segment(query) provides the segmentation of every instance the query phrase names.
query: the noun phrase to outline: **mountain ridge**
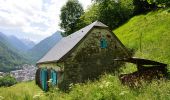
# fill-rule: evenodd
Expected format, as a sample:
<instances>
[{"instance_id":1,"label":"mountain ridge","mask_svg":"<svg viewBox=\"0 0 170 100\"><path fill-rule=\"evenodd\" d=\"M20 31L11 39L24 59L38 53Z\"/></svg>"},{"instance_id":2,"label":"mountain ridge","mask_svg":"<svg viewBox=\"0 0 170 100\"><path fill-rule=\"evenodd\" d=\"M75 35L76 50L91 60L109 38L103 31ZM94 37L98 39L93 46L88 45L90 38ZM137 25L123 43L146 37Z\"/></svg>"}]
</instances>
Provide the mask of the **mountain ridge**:
<instances>
[{"instance_id":1,"label":"mountain ridge","mask_svg":"<svg viewBox=\"0 0 170 100\"><path fill-rule=\"evenodd\" d=\"M61 34L61 32L57 31L57 32L41 41L37 44L36 45L32 42L32 47L30 47L30 48L23 43L23 40L20 39L14 36L6 36L4 33L0 32L0 62L1 60L0 67L0 71L8 71L15 70L17 66L22 66L22 64L35 64L37 60L38 60L43 56L58 42L59 42L62 37ZM30 41L28 41L26 42L31 43Z\"/></svg>"},{"instance_id":2,"label":"mountain ridge","mask_svg":"<svg viewBox=\"0 0 170 100\"><path fill-rule=\"evenodd\" d=\"M60 31L56 31L55 33L41 41L37 44L31 49L30 48L29 54L30 54L32 58L31 58L34 63L35 63L49 51L54 45L62 39L62 36Z\"/></svg>"}]
</instances>

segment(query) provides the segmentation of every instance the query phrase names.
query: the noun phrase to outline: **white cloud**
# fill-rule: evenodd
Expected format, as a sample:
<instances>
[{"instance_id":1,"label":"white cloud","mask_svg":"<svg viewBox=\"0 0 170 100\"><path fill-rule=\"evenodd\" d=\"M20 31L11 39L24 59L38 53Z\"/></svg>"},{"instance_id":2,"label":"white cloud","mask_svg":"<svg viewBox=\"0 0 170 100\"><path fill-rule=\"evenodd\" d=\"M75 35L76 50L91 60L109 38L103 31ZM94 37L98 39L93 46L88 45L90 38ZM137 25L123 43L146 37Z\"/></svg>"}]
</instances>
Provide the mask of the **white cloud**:
<instances>
[{"instance_id":1,"label":"white cloud","mask_svg":"<svg viewBox=\"0 0 170 100\"><path fill-rule=\"evenodd\" d=\"M88 7L92 2L92 0L79 0L79 1L82 5L84 9L87 9Z\"/></svg>"},{"instance_id":2,"label":"white cloud","mask_svg":"<svg viewBox=\"0 0 170 100\"><path fill-rule=\"evenodd\" d=\"M41 39L50 35L55 32L55 31L60 29L59 25L58 25L60 21L59 16L61 7L68 1L66 0L0 0L0 29L15 31L13 30L17 29L15 30L19 30L24 33L23 34L27 35L34 34L38 35L42 38ZM82 6L86 8L91 2L91 0L78 0L84 5ZM15 34L13 35L16 35L16 32L14 32ZM36 38L39 39L40 41L40 38ZM37 37L32 37L35 38Z\"/></svg>"}]
</instances>

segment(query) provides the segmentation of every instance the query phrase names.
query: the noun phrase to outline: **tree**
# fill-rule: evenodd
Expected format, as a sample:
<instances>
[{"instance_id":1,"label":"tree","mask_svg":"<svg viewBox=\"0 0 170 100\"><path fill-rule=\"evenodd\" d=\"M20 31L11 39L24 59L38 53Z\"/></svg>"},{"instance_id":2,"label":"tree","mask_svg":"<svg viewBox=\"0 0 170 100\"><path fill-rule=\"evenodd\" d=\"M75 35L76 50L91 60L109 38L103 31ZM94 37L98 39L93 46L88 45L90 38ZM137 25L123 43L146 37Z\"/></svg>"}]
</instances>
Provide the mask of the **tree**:
<instances>
[{"instance_id":1,"label":"tree","mask_svg":"<svg viewBox=\"0 0 170 100\"><path fill-rule=\"evenodd\" d=\"M79 20L80 17L84 12L82 5L77 1L79 0L68 0L68 1L61 9L61 13L60 18L61 22L60 25L61 29L64 29L65 33L63 34L68 35L69 35L77 30L78 30L79 27L78 27L76 23L79 22L80 18Z\"/></svg>"},{"instance_id":2,"label":"tree","mask_svg":"<svg viewBox=\"0 0 170 100\"><path fill-rule=\"evenodd\" d=\"M98 17L99 21L100 21L104 23L110 27L112 29L113 29L119 26L129 19L133 14L134 7L133 2L133 0L94 0L96 4L97 3L99 6L99 19Z\"/></svg>"},{"instance_id":3,"label":"tree","mask_svg":"<svg viewBox=\"0 0 170 100\"><path fill-rule=\"evenodd\" d=\"M160 8L162 8L169 7L170 5L170 1L168 0L133 0L133 4L135 5L135 11L134 15L135 15L147 12L153 10Z\"/></svg>"},{"instance_id":4,"label":"tree","mask_svg":"<svg viewBox=\"0 0 170 100\"><path fill-rule=\"evenodd\" d=\"M135 7L134 15L135 15L147 12L157 8L156 4L154 3L150 4L150 2L149 4L147 0L133 0L133 3Z\"/></svg>"},{"instance_id":5,"label":"tree","mask_svg":"<svg viewBox=\"0 0 170 100\"><path fill-rule=\"evenodd\" d=\"M80 23L79 24L81 23L81 26L84 27L87 25L91 24L93 22L97 20L99 20L99 14L101 13L99 12L99 7L98 4L93 4L86 10L86 12L80 17ZM80 26L80 25L79 25Z\"/></svg>"},{"instance_id":6,"label":"tree","mask_svg":"<svg viewBox=\"0 0 170 100\"><path fill-rule=\"evenodd\" d=\"M168 0L145 0L150 4L155 4L159 7L170 7L170 1Z\"/></svg>"}]
</instances>

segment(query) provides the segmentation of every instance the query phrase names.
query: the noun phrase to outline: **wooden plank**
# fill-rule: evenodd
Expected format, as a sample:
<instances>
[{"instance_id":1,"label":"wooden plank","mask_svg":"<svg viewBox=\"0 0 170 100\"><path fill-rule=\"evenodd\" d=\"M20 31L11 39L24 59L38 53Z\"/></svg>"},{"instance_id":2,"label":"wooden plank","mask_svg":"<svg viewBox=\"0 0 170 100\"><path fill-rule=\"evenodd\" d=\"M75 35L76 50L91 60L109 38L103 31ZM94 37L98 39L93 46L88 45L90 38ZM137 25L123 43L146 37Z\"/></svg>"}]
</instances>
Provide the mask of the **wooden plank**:
<instances>
[{"instance_id":1,"label":"wooden plank","mask_svg":"<svg viewBox=\"0 0 170 100\"><path fill-rule=\"evenodd\" d=\"M162 66L167 66L167 64L162 63L150 60L138 58L132 57L134 58L128 58L118 59L114 59L114 61L120 61L133 63L137 65L149 65Z\"/></svg>"}]
</instances>

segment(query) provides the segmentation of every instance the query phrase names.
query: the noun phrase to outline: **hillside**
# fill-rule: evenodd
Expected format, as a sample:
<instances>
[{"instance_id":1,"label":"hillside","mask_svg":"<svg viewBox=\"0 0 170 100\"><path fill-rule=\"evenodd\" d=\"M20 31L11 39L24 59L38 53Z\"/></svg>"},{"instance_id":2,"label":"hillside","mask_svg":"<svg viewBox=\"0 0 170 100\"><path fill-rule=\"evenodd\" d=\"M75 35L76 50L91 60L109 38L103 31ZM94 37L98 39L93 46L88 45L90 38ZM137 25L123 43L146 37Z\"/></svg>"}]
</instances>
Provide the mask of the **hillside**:
<instances>
[{"instance_id":1,"label":"hillside","mask_svg":"<svg viewBox=\"0 0 170 100\"><path fill-rule=\"evenodd\" d=\"M146 15L142 15L136 16L131 19L125 24L118 28L119 29L114 30L114 32L123 43L126 47L133 49L135 51L135 55L133 55L137 57L149 59L161 62L168 64L170 64L170 52L169 54L170 48L170 13L170 9L165 9L167 10L163 10L151 12Z\"/></svg>"},{"instance_id":2,"label":"hillside","mask_svg":"<svg viewBox=\"0 0 170 100\"><path fill-rule=\"evenodd\" d=\"M24 83L19 83L13 86L7 88L3 87L0 88L0 100L4 100L2 99L9 100L15 100L13 99L18 100L32 100L34 95L39 93L41 91L40 88L39 88L36 86L35 86L34 82L22 82Z\"/></svg>"},{"instance_id":3,"label":"hillside","mask_svg":"<svg viewBox=\"0 0 170 100\"><path fill-rule=\"evenodd\" d=\"M1 42L0 43L0 62L1 60L0 67L0 71L4 71L4 72L16 69L17 66L22 64L25 63L26 63L26 59L21 56L7 47L6 45Z\"/></svg>"},{"instance_id":4,"label":"hillside","mask_svg":"<svg viewBox=\"0 0 170 100\"><path fill-rule=\"evenodd\" d=\"M23 52L29 49L29 47L24 44L21 40L14 36L9 36L8 39L9 42L18 50L22 52Z\"/></svg>"},{"instance_id":5,"label":"hillside","mask_svg":"<svg viewBox=\"0 0 170 100\"><path fill-rule=\"evenodd\" d=\"M7 36L3 33L0 32L0 61L1 59L0 67L0 71L5 71L5 72L16 69L17 66L21 66L23 64L27 63L36 64L34 63L38 60L52 48L62 37L59 31L58 31L52 35L46 38L39 43L35 45L34 43L29 40L24 40L16 38L18 37L12 36Z\"/></svg>"},{"instance_id":6,"label":"hillside","mask_svg":"<svg viewBox=\"0 0 170 100\"><path fill-rule=\"evenodd\" d=\"M22 64L27 62L26 58L24 58L20 53L19 55L19 50L17 53L17 48L15 48L15 46L11 44L11 41L10 43L9 38L2 33L0 33L0 62L1 60L0 67L0 71L6 71L4 72L16 69L16 67Z\"/></svg>"}]
</instances>

